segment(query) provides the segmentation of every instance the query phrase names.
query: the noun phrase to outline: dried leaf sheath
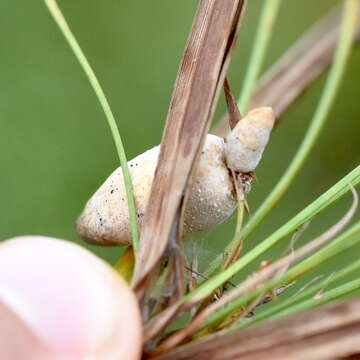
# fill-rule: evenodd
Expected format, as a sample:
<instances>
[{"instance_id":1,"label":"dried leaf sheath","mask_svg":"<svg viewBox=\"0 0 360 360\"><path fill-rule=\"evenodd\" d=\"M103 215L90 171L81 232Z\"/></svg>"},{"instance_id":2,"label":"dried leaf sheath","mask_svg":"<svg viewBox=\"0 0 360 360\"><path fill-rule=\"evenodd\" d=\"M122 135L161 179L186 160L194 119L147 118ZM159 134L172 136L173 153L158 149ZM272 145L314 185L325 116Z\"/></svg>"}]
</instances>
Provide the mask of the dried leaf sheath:
<instances>
[{"instance_id":1,"label":"dried leaf sheath","mask_svg":"<svg viewBox=\"0 0 360 360\"><path fill-rule=\"evenodd\" d=\"M288 108L319 75L326 70L332 60L336 46L341 22L341 10L337 8L318 22L309 30L260 78L251 103L250 108L262 106L272 106L277 119L285 112ZM226 136L229 130L228 121L228 116L226 113L212 132L219 136ZM360 41L360 20L355 40L356 42Z\"/></svg>"},{"instance_id":2,"label":"dried leaf sheath","mask_svg":"<svg viewBox=\"0 0 360 360\"><path fill-rule=\"evenodd\" d=\"M201 341L180 347L154 358L158 360L188 360L192 359L203 360L230 360L234 359L255 360L261 359L292 360L325 360L336 359L360 352L360 300L357 299L318 308L304 313L269 322L240 331L213 335Z\"/></svg>"},{"instance_id":3,"label":"dried leaf sheath","mask_svg":"<svg viewBox=\"0 0 360 360\"><path fill-rule=\"evenodd\" d=\"M158 164L142 231L139 251L132 285L142 294L144 288L142 284L148 274L155 269L168 245L171 233L178 238L180 229L174 228L176 218L180 216L181 206L185 196L185 190L189 183L189 177L194 171L194 167L204 140L219 92L222 86L229 59L230 50L234 42L241 14L244 4L243 0L204 0L200 3L182 61L176 82L166 123ZM176 239L172 239L172 246L176 245Z\"/></svg>"}]
</instances>

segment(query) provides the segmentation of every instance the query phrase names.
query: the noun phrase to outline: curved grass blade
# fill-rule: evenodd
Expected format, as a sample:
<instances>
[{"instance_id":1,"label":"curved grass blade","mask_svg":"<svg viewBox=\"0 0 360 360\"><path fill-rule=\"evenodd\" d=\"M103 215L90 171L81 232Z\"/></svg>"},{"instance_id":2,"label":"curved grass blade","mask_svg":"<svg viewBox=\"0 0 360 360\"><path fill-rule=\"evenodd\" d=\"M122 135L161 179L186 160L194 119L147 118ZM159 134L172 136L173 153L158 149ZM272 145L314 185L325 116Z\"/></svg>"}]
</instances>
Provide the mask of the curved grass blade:
<instances>
[{"instance_id":1,"label":"curved grass blade","mask_svg":"<svg viewBox=\"0 0 360 360\"><path fill-rule=\"evenodd\" d=\"M295 277L295 273L299 273L296 269L301 269L301 273L305 273L314 269L321 264L335 257L344 251L360 243L360 237L355 237L349 241L350 237L360 233L360 222L358 222L328 245L290 270L288 274L290 278ZM298 303L319 291L323 288L323 282L318 282L317 284L312 286L296 295L274 304L268 309L263 311L259 314L245 321L230 328L229 330L235 330L246 327L275 316L283 310L289 308L294 304ZM360 259L337 272L328 282L328 285L356 271L360 270Z\"/></svg>"},{"instance_id":2,"label":"curved grass blade","mask_svg":"<svg viewBox=\"0 0 360 360\"><path fill-rule=\"evenodd\" d=\"M323 17L303 35L297 42L286 51L280 58L258 81L251 101L250 108L265 106L270 106L273 108L277 121L281 118L286 111L291 107L304 91L326 70L333 59L341 24L341 11L340 7L336 7ZM227 135L229 129L228 124L228 114L225 114L211 132L217 136L224 137ZM360 41L360 17L359 17L356 34L354 41L354 45L358 45Z\"/></svg>"},{"instance_id":3,"label":"curved grass blade","mask_svg":"<svg viewBox=\"0 0 360 360\"><path fill-rule=\"evenodd\" d=\"M174 333L161 343L155 350L156 353L167 351L171 349L203 328L209 326L218 324L218 322L223 320L234 311L251 300L260 296L263 297L266 291L276 287L280 282L280 278L284 283L291 282L287 275L282 275L288 266L307 255L312 253L332 239L336 235L350 222L357 209L358 201L358 195L353 189L354 200L351 207L345 215L335 224L319 236L296 251L282 258L269 266L254 274L232 290L222 295L220 299L211 304L197 315L190 324Z\"/></svg>"},{"instance_id":4,"label":"curved grass blade","mask_svg":"<svg viewBox=\"0 0 360 360\"><path fill-rule=\"evenodd\" d=\"M258 78L263 62L265 58L273 28L281 2L281 0L273 0L269 1L264 1L260 20L257 28L257 32L249 62L245 76L244 82L239 100L238 105L242 114L246 113L252 96L254 87Z\"/></svg>"},{"instance_id":5,"label":"curved grass blade","mask_svg":"<svg viewBox=\"0 0 360 360\"><path fill-rule=\"evenodd\" d=\"M275 206L293 182L300 170L303 166L315 144L327 119L344 75L346 68L347 61L351 52L351 47L357 26L358 18L358 9L359 3L355 0L347 0L344 12L343 23L333 64L327 79L321 98L311 122L310 126L296 154L285 172L269 195L244 226L241 235L243 240L249 236L266 216ZM209 266L208 270L204 273L208 276L221 266L222 258L220 254ZM232 247L231 242L225 250L227 253Z\"/></svg>"},{"instance_id":6,"label":"curved grass blade","mask_svg":"<svg viewBox=\"0 0 360 360\"><path fill-rule=\"evenodd\" d=\"M112 134L113 140L114 140L123 173L129 211L132 237L132 243L136 253L138 247L139 239L137 224L136 206L132 188L132 182L127 163L126 155L118 128L112 111L99 82L95 74L73 34L55 0L44 0L47 7L64 36L87 77L96 95L103 110Z\"/></svg>"},{"instance_id":7,"label":"curved grass blade","mask_svg":"<svg viewBox=\"0 0 360 360\"><path fill-rule=\"evenodd\" d=\"M231 279L231 277L243 270L248 265L265 252L271 248L302 225L303 224L311 219L327 207L336 201L346 193L349 189L349 183L356 187L360 182L360 165L356 168L312 203L276 231L232 265L226 270L201 284L196 290L188 295L188 299L194 300L205 296L213 291L227 281Z\"/></svg>"},{"instance_id":8,"label":"curved grass blade","mask_svg":"<svg viewBox=\"0 0 360 360\"><path fill-rule=\"evenodd\" d=\"M247 112L249 103L266 54L272 32L273 26L275 22L281 2L281 0L264 1L255 41L246 72L243 87L241 91L240 99L237 104L242 114ZM237 220L235 234L231 242L224 252L226 255L226 259L223 268L227 268L230 263L235 261L240 255L244 238L241 234L243 216L244 204L243 202L238 201ZM230 120L232 119L232 115L229 110ZM231 123L233 121L230 121L230 128L232 128Z\"/></svg>"},{"instance_id":9,"label":"curved grass blade","mask_svg":"<svg viewBox=\"0 0 360 360\"><path fill-rule=\"evenodd\" d=\"M153 336L152 329L154 325L161 321L164 326L179 313L198 303L211 294L224 283L230 280L232 276L239 272L266 251L297 229L303 224L314 217L323 210L338 200L349 191L349 183L356 187L360 182L360 165L318 198L262 242L255 248L246 254L224 271L203 282L200 286L160 314L149 321L145 326L145 342L149 341ZM244 304L251 299L253 295L249 297L244 296ZM236 302L236 307L242 305ZM273 287L277 287L276 283Z\"/></svg>"}]
</instances>

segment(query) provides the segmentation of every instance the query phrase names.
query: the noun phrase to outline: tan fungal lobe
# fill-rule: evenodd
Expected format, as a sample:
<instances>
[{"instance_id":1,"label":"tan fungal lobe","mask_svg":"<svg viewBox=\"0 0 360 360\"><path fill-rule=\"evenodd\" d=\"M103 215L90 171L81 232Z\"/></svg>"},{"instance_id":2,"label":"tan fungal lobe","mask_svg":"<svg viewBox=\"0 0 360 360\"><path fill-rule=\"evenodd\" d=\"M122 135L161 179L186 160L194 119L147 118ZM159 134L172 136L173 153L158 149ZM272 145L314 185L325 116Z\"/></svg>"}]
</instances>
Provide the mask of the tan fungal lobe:
<instances>
[{"instance_id":1,"label":"tan fungal lobe","mask_svg":"<svg viewBox=\"0 0 360 360\"><path fill-rule=\"evenodd\" d=\"M249 111L247 115L239 121L235 128L229 134L226 139L225 148L226 159L228 167L235 171L247 173L247 172L254 171L260 161L274 124L275 118L272 108L268 107L261 107Z\"/></svg>"},{"instance_id":2,"label":"tan fungal lobe","mask_svg":"<svg viewBox=\"0 0 360 360\"><path fill-rule=\"evenodd\" d=\"M237 204L233 182L226 164L224 152L224 140L214 135L207 135L206 141L199 162L196 175L185 210L184 225L185 234L189 234L210 229L220 224L230 217L236 208Z\"/></svg>"},{"instance_id":3,"label":"tan fungal lobe","mask_svg":"<svg viewBox=\"0 0 360 360\"><path fill-rule=\"evenodd\" d=\"M223 139L213 135L208 135L199 161L197 172L185 210L184 225L184 234L190 234L215 227L226 220L234 211L236 207L236 202L233 184L225 160ZM130 222L128 211L125 188L121 168L117 168L90 199L77 221L77 232L85 240L91 243L106 245L126 245L131 244ZM128 163L132 179L138 218L138 225L141 227L149 197L159 154L160 146L157 146L136 157Z\"/></svg>"},{"instance_id":4,"label":"tan fungal lobe","mask_svg":"<svg viewBox=\"0 0 360 360\"><path fill-rule=\"evenodd\" d=\"M115 245L120 244L127 245L131 245L131 237L130 222L125 188L121 166L113 172L89 200L77 221L76 225L76 229L79 235L85 240L91 243L105 245ZM138 223L140 226L145 213L159 153L160 147L158 146L147 151L128 162L129 170L131 175L137 210Z\"/></svg>"}]
</instances>

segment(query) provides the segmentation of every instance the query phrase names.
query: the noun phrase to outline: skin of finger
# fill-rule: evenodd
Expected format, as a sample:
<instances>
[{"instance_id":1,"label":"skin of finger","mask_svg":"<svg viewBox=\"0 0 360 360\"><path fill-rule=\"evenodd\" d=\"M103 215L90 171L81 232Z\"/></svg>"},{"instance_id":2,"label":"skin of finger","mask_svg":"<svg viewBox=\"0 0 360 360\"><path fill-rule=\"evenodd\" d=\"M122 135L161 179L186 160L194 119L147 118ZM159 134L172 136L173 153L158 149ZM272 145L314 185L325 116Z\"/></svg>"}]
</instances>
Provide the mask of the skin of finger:
<instances>
[{"instance_id":1,"label":"skin of finger","mask_svg":"<svg viewBox=\"0 0 360 360\"><path fill-rule=\"evenodd\" d=\"M67 241L37 236L28 236L6 240L0 247L0 300L5 304L31 328L40 339L58 353L74 359L136 359L140 357L141 339L141 320L135 297L127 285L110 266L83 248Z\"/></svg>"},{"instance_id":2,"label":"skin of finger","mask_svg":"<svg viewBox=\"0 0 360 360\"><path fill-rule=\"evenodd\" d=\"M31 360L61 360L54 353L49 346L42 341L30 328L25 322L21 319L7 306L0 301L0 317L1 321L0 326L0 359L11 359L16 360L25 358L27 354L31 354Z\"/></svg>"}]
</instances>

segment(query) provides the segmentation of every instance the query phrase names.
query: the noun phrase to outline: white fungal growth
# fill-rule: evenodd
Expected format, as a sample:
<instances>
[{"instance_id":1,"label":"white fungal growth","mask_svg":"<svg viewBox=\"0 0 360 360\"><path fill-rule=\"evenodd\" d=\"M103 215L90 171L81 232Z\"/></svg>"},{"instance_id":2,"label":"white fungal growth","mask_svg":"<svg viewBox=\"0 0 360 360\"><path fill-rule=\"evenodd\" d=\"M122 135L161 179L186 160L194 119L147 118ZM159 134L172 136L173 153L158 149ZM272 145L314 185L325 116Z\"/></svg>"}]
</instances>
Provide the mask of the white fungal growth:
<instances>
[{"instance_id":1,"label":"white fungal growth","mask_svg":"<svg viewBox=\"0 0 360 360\"><path fill-rule=\"evenodd\" d=\"M121 166L114 171L89 200L77 221L76 226L78 234L85 240L91 243L106 245L131 245L131 240L130 221L129 217L126 193ZM138 224L141 225L148 201L155 170L157 164L160 147L156 146L128 162L130 172L133 184L133 189L137 210Z\"/></svg>"},{"instance_id":2,"label":"white fungal growth","mask_svg":"<svg viewBox=\"0 0 360 360\"><path fill-rule=\"evenodd\" d=\"M184 223L184 230L185 234L189 234L210 229L220 224L230 217L236 208L237 204L233 182L226 164L224 153L224 143L223 139L213 135L207 135L204 147L200 157L194 182L192 186L185 210Z\"/></svg>"},{"instance_id":3,"label":"white fungal growth","mask_svg":"<svg viewBox=\"0 0 360 360\"><path fill-rule=\"evenodd\" d=\"M232 179L229 175L224 156L224 140L214 135L208 135L200 158L196 176L185 211L184 226L184 233L188 234L214 227L226 220L234 211L236 207L236 203ZM91 198L77 221L77 233L88 242L105 245L131 245L130 221L128 211L124 182L121 168L117 168ZM138 156L129 162L129 167L133 183L133 189L137 209L138 223L140 228L143 220L159 155L160 146L157 146Z\"/></svg>"},{"instance_id":4,"label":"white fungal growth","mask_svg":"<svg viewBox=\"0 0 360 360\"><path fill-rule=\"evenodd\" d=\"M253 171L260 159L268 139L274 120L271 108L261 108L250 111L247 116L242 119L225 141L214 135L207 135L205 143L199 161L195 178L186 205L184 216L184 231L185 235L213 228L228 219L234 211L237 204L233 179L228 168L242 172ZM78 234L87 242L103 245L131 245L130 223L124 182L121 168L117 168L90 199L86 205L76 224ZM128 163L133 183L133 189L137 211L138 225L141 227L146 210L160 150L160 146L157 146L136 157Z\"/></svg>"},{"instance_id":5,"label":"white fungal growth","mask_svg":"<svg viewBox=\"0 0 360 360\"><path fill-rule=\"evenodd\" d=\"M235 127L229 134L226 139L225 149L227 164L229 168L235 171L247 173L255 170L262 156L264 150L269 138L275 119L273 111L270 107L262 107L251 110L243 119L241 119Z\"/></svg>"}]
</instances>

